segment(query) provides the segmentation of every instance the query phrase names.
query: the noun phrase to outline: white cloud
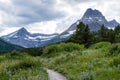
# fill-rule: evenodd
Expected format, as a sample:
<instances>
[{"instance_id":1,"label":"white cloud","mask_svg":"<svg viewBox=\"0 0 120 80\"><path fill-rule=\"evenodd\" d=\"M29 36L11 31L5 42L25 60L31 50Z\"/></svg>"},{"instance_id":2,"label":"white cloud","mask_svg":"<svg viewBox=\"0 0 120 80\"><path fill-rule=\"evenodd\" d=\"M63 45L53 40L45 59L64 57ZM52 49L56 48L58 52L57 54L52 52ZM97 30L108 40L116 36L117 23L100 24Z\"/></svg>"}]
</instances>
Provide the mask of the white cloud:
<instances>
[{"instance_id":1,"label":"white cloud","mask_svg":"<svg viewBox=\"0 0 120 80\"><path fill-rule=\"evenodd\" d=\"M11 33L12 32L16 31L17 30L21 28L19 27L1 27L0 30L1 28L0 36L6 35Z\"/></svg>"},{"instance_id":2,"label":"white cloud","mask_svg":"<svg viewBox=\"0 0 120 80\"><path fill-rule=\"evenodd\" d=\"M43 22L38 22L31 24L30 24L24 27L27 28L28 31L34 33L41 33L50 34L55 32L55 28L57 27L56 21L47 21Z\"/></svg>"},{"instance_id":3,"label":"white cloud","mask_svg":"<svg viewBox=\"0 0 120 80\"><path fill-rule=\"evenodd\" d=\"M7 35L7 29L9 34L10 30L11 32L17 29L22 27L26 27L30 32L35 33L39 32L40 33L48 33L61 32L68 28L74 22L82 17L87 8L91 8L100 10L103 14L108 20L116 19L119 23L120 21L120 6L119 8L120 3L119 2L120 0L109 0L111 1L105 0L48 0L50 1L46 0L0 0L0 28L1 30L0 35L3 35L4 32L4 30ZM18 26L19 27L14 27L14 26Z\"/></svg>"}]
</instances>

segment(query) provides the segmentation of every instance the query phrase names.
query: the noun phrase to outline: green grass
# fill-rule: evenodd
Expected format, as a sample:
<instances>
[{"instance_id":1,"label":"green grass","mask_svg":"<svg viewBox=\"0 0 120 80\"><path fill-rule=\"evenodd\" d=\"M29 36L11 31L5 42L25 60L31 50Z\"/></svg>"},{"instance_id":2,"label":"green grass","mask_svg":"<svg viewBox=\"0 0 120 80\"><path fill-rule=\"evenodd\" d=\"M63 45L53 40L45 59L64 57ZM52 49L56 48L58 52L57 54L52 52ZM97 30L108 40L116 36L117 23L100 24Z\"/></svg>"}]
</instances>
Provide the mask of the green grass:
<instances>
[{"instance_id":1,"label":"green grass","mask_svg":"<svg viewBox=\"0 0 120 80\"><path fill-rule=\"evenodd\" d=\"M41 64L42 64L39 60L38 58L30 56L26 54L22 55L24 54L13 54L15 55L11 54L4 54L6 55L1 55L0 58L0 80L48 80L48 76L46 71Z\"/></svg>"},{"instance_id":2,"label":"green grass","mask_svg":"<svg viewBox=\"0 0 120 80\"><path fill-rule=\"evenodd\" d=\"M94 44L89 48L92 49L97 49L106 48L104 49L110 48L108 47L112 44L109 42L99 42L95 44Z\"/></svg>"},{"instance_id":3,"label":"green grass","mask_svg":"<svg viewBox=\"0 0 120 80\"><path fill-rule=\"evenodd\" d=\"M59 44L55 44L48 46L44 48L42 57L46 57L49 58L56 56L58 56L64 54L68 54L68 52L77 51L83 51L85 49L84 45L81 45L73 43L63 43Z\"/></svg>"},{"instance_id":4,"label":"green grass","mask_svg":"<svg viewBox=\"0 0 120 80\"><path fill-rule=\"evenodd\" d=\"M120 45L118 44L112 44L108 42L102 42L92 45L90 48L86 49L85 49L83 45L80 45L72 43L66 43L51 45L42 50L44 54L40 56L32 56L24 52L22 53L17 51L13 51L10 53L0 55L0 80L10 80L8 79L15 80L48 80L48 75L45 69L46 68L55 70L64 75L69 80L120 80L119 75L120 77L120 58L119 49Z\"/></svg>"},{"instance_id":5,"label":"green grass","mask_svg":"<svg viewBox=\"0 0 120 80\"><path fill-rule=\"evenodd\" d=\"M93 48L87 49L83 51L76 51L68 52L65 54L61 53L61 55L57 56L52 56L49 58L44 58L42 59L43 65L51 69L53 69L61 73L66 76L68 80L119 80L120 72L120 58L117 56L110 56L106 55L109 51L108 47L104 46L100 46L102 47L96 49L95 47L95 49Z\"/></svg>"}]
</instances>

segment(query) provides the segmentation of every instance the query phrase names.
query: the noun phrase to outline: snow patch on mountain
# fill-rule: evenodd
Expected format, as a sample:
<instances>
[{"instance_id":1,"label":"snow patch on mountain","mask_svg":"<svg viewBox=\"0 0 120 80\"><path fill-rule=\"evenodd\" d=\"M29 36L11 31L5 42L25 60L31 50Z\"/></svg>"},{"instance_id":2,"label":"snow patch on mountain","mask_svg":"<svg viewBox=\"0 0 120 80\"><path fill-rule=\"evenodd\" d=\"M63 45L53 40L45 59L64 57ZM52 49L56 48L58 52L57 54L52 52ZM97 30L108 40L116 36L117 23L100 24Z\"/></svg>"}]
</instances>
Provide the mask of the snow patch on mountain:
<instances>
[{"instance_id":1,"label":"snow patch on mountain","mask_svg":"<svg viewBox=\"0 0 120 80\"><path fill-rule=\"evenodd\" d=\"M72 30L74 31L68 31L68 34L61 35L60 38L65 38L73 34L75 34L73 33L77 30Z\"/></svg>"},{"instance_id":2,"label":"snow patch on mountain","mask_svg":"<svg viewBox=\"0 0 120 80\"><path fill-rule=\"evenodd\" d=\"M10 42L10 43L19 45L27 48L28 47L37 47L44 46L45 42L52 39L53 38L59 35L57 33L55 34L41 34L37 33L33 34L29 33L25 28L21 28L21 29L12 33L5 36L2 36L3 39Z\"/></svg>"}]
</instances>

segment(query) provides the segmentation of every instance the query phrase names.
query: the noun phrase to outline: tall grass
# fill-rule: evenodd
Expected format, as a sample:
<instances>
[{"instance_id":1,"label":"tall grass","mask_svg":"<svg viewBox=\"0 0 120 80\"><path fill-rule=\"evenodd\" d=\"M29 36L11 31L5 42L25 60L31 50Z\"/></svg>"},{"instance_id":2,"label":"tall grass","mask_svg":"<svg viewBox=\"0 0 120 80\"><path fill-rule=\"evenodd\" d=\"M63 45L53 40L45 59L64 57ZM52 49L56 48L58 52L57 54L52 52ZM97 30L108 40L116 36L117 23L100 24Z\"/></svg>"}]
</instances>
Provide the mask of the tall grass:
<instances>
[{"instance_id":1,"label":"tall grass","mask_svg":"<svg viewBox=\"0 0 120 80\"><path fill-rule=\"evenodd\" d=\"M82 45L71 43L66 43L56 44L45 47L42 51L42 53L45 53L42 56L32 57L36 55L34 55L32 56L27 53L22 52L22 53L17 51L13 51L10 53L2 55L0 55L0 80L48 80L48 76L46 70L43 68L48 68L53 69L57 71L66 76L68 80L119 80L120 72L120 44L112 44L108 42L100 42L91 46L90 48L86 49L85 50L84 45ZM34 50L32 50L33 52L31 53L34 53ZM39 54L39 49L38 52L37 54ZM107 57L106 55L107 53ZM109 57L108 55L109 53Z\"/></svg>"},{"instance_id":2,"label":"tall grass","mask_svg":"<svg viewBox=\"0 0 120 80\"><path fill-rule=\"evenodd\" d=\"M112 44L110 48L109 49L109 55L118 55L119 54L120 56L120 43L115 43L117 44Z\"/></svg>"},{"instance_id":3,"label":"tall grass","mask_svg":"<svg viewBox=\"0 0 120 80\"><path fill-rule=\"evenodd\" d=\"M119 80L120 73L119 75L120 68L119 57L116 57L119 55L111 56L104 56L109 53L109 48L111 45L111 43L107 42L102 42L98 43L90 47L89 49L81 51L76 51L66 52L66 54L63 54L63 52L58 53L63 55L57 55L51 58L44 58L42 59L43 65L47 67L55 70L61 73L66 76L68 80L109 80L107 79L112 80Z\"/></svg>"},{"instance_id":4,"label":"tall grass","mask_svg":"<svg viewBox=\"0 0 120 80\"><path fill-rule=\"evenodd\" d=\"M105 48L106 49L107 47L108 49L111 44L110 42L97 42L99 43L94 44L89 48L94 49L98 49Z\"/></svg>"},{"instance_id":5,"label":"tall grass","mask_svg":"<svg viewBox=\"0 0 120 80\"><path fill-rule=\"evenodd\" d=\"M48 78L46 70L44 70L44 69L41 62L40 62L38 58L27 55L25 54L24 56L24 53L19 54L16 52L12 52L12 53L4 55L3 55L4 57L2 61L0 63L0 80L48 80Z\"/></svg>"},{"instance_id":6,"label":"tall grass","mask_svg":"<svg viewBox=\"0 0 120 80\"><path fill-rule=\"evenodd\" d=\"M73 43L62 43L60 44L55 44L45 47L43 51L44 55L48 57L58 56L58 55L65 54L69 52L76 51L81 51L85 49L84 46L85 45L81 45ZM59 53L60 53L61 54L59 54Z\"/></svg>"}]
</instances>

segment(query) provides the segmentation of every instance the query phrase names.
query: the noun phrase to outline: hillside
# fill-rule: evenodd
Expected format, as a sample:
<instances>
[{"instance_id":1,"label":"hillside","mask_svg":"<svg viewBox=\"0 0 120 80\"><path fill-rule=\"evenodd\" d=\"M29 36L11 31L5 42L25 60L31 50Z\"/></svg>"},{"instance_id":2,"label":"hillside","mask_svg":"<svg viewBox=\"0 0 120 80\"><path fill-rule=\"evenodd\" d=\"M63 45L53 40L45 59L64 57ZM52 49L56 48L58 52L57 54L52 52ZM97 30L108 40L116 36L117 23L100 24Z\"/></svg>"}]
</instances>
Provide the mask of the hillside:
<instances>
[{"instance_id":1,"label":"hillside","mask_svg":"<svg viewBox=\"0 0 120 80\"><path fill-rule=\"evenodd\" d=\"M15 45L12 44L7 42L2 39L0 39L0 50L3 51L15 50L22 49L22 47Z\"/></svg>"}]
</instances>

